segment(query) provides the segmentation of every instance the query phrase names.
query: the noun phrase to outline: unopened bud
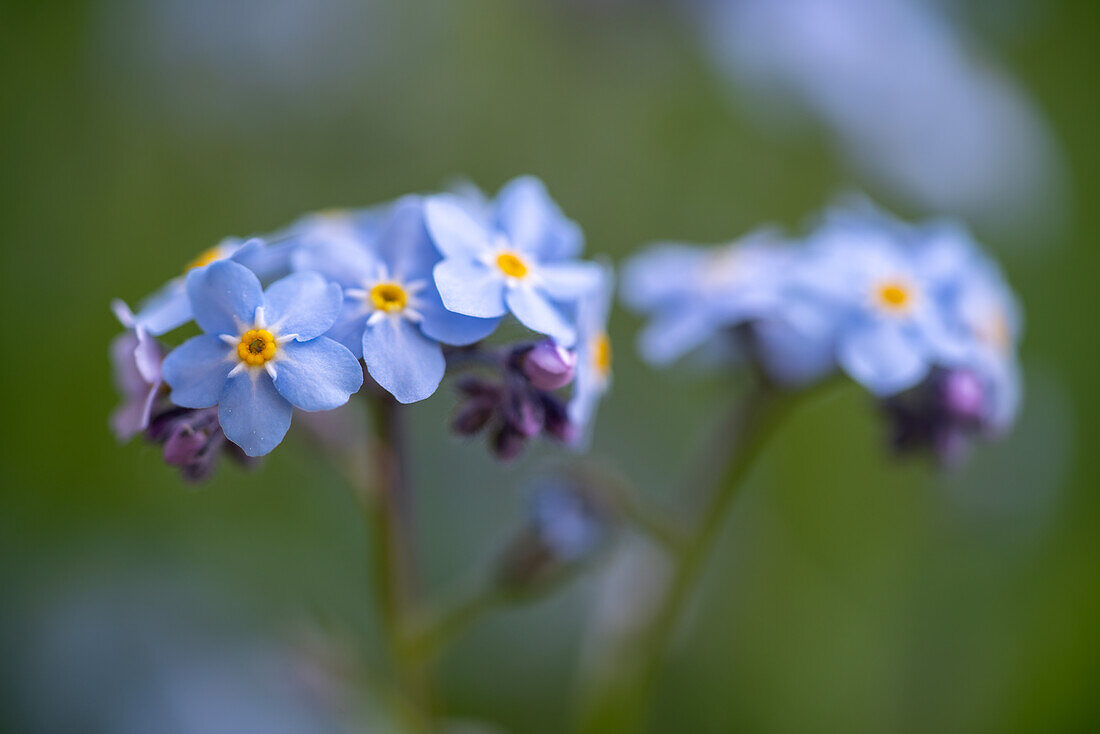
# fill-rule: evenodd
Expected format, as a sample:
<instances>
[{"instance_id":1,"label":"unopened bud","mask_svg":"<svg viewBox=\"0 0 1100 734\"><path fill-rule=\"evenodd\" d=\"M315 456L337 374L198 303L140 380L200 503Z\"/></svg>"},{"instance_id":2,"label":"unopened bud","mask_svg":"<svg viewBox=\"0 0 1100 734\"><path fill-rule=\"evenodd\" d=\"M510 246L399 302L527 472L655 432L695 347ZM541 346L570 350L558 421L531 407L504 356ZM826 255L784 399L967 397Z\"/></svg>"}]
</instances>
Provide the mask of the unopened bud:
<instances>
[{"instance_id":1,"label":"unopened bud","mask_svg":"<svg viewBox=\"0 0 1100 734\"><path fill-rule=\"evenodd\" d=\"M522 358L521 367L523 374L534 388L544 391L552 391L568 385L573 379L576 362L576 354L572 351L562 347L550 340L544 340L527 351Z\"/></svg>"}]
</instances>

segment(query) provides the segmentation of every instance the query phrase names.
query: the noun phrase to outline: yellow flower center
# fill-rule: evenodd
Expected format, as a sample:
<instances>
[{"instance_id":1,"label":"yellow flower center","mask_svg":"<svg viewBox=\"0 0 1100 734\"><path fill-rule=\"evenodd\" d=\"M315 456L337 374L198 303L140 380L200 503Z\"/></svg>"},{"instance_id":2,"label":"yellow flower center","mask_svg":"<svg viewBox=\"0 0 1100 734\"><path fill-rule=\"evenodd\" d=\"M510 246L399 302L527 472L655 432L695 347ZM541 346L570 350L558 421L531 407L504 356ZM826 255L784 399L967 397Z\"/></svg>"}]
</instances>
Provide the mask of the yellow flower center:
<instances>
[{"instance_id":1,"label":"yellow flower center","mask_svg":"<svg viewBox=\"0 0 1100 734\"><path fill-rule=\"evenodd\" d=\"M524 261L514 253L505 252L498 255L496 259L496 263L499 269L506 275L513 278L522 278L527 274L528 268Z\"/></svg>"},{"instance_id":2,"label":"yellow flower center","mask_svg":"<svg viewBox=\"0 0 1100 734\"><path fill-rule=\"evenodd\" d=\"M204 251L187 264L185 272L189 271L195 268L206 266L222 258L221 250L217 247L213 247Z\"/></svg>"},{"instance_id":3,"label":"yellow flower center","mask_svg":"<svg viewBox=\"0 0 1100 734\"><path fill-rule=\"evenodd\" d=\"M906 284L895 281L891 281L882 284L877 288L876 297L877 304L885 310L898 313L906 311L911 306L913 298L913 292Z\"/></svg>"},{"instance_id":4,"label":"yellow flower center","mask_svg":"<svg viewBox=\"0 0 1100 734\"><path fill-rule=\"evenodd\" d=\"M395 283L379 283L370 290L370 299L375 308L380 311L389 312L399 311L405 308L408 302L408 295L403 287Z\"/></svg>"},{"instance_id":5,"label":"yellow flower center","mask_svg":"<svg viewBox=\"0 0 1100 734\"><path fill-rule=\"evenodd\" d=\"M605 375L610 372L612 360L612 349L610 339L606 333L602 332L592 338L590 345L592 356L592 360L595 367L601 374Z\"/></svg>"},{"instance_id":6,"label":"yellow flower center","mask_svg":"<svg viewBox=\"0 0 1100 734\"><path fill-rule=\"evenodd\" d=\"M264 329L252 329L243 334L237 347L237 353L240 360L250 366L259 367L274 358L276 351L276 339L272 333Z\"/></svg>"}]
</instances>

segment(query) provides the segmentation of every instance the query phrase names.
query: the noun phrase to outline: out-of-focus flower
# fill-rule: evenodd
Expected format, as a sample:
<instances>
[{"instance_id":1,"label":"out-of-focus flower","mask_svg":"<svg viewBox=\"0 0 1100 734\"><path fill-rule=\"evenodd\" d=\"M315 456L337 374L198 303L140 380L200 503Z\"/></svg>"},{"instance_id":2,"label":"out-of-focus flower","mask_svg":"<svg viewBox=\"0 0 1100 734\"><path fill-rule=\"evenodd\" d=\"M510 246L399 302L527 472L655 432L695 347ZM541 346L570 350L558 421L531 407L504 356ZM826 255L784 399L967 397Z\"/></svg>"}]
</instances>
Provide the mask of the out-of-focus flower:
<instances>
[{"instance_id":1,"label":"out-of-focus flower","mask_svg":"<svg viewBox=\"0 0 1100 734\"><path fill-rule=\"evenodd\" d=\"M110 352L113 373L117 388L123 399L122 403L111 415L111 426L118 440L126 441L147 427L156 401L162 390L161 366L164 356L164 350L160 345L135 318L128 306L117 298L112 304L112 308L120 322L127 330L112 342Z\"/></svg>"},{"instance_id":2,"label":"out-of-focus flower","mask_svg":"<svg viewBox=\"0 0 1100 734\"><path fill-rule=\"evenodd\" d=\"M200 270L215 262L229 259L243 264L264 280L284 273L290 255L284 246L267 246L262 239L255 238L244 241L234 238L229 238L201 253L187 265L184 274L171 280L159 291L144 301L133 319L150 334L158 336L182 326L193 318L186 288L186 275L195 270Z\"/></svg>"},{"instance_id":3,"label":"out-of-focus flower","mask_svg":"<svg viewBox=\"0 0 1100 734\"><path fill-rule=\"evenodd\" d=\"M892 395L920 383L935 364L951 363L961 358L968 344L950 328L936 282L922 263L912 235L903 226L885 226L881 220L852 217L843 211L814 231L806 245L807 249L789 283L785 297L829 316L834 330L837 363L848 375L878 396Z\"/></svg>"},{"instance_id":4,"label":"out-of-focus flower","mask_svg":"<svg viewBox=\"0 0 1100 734\"><path fill-rule=\"evenodd\" d=\"M149 441L163 446L163 458L167 464L178 467L183 478L192 482L200 482L210 477L216 468L219 460L224 453L241 463L246 464L252 461L238 446L226 440L218 419L218 409L214 407L201 409L170 407L154 416L144 434Z\"/></svg>"},{"instance_id":5,"label":"out-of-focus flower","mask_svg":"<svg viewBox=\"0 0 1100 734\"><path fill-rule=\"evenodd\" d=\"M669 364L736 326L771 314L781 302L779 291L790 259L789 252L772 230L761 230L729 244L715 247L671 243L655 245L630 259L623 267L622 299L628 306L653 318L639 335L639 348L643 357L652 364L660 366Z\"/></svg>"},{"instance_id":6,"label":"out-of-focus flower","mask_svg":"<svg viewBox=\"0 0 1100 734\"><path fill-rule=\"evenodd\" d=\"M923 265L937 278L950 322L968 346L966 355L956 363L973 372L981 382L986 399L981 420L986 430L996 433L1005 431L1014 422L1021 398L1019 367L1016 352L1022 329L1022 310L998 265L983 253L967 231L959 225L941 224L926 229L921 238Z\"/></svg>"},{"instance_id":7,"label":"out-of-focus flower","mask_svg":"<svg viewBox=\"0 0 1100 734\"><path fill-rule=\"evenodd\" d=\"M316 271L344 287L344 307L330 335L363 359L372 378L402 403L420 401L434 394L447 368L440 344L465 345L480 341L495 329L500 319L474 318L449 311L444 307L432 279L432 267L441 260L424 227L422 203L419 197L407 197L396 202L382 223L376 227L366 226L358 238L354 229L349 233L335 232L336 238L326 239L324 235L315 233L293 255L294 269Z\"/></svg>"},{"instance_id":8,"label":"out-of-focus flower","mask_svg":"<svg viewBox=\"0 0 1100 734\"><path fill-rule=\"evenodd\" d=\"M698 9L697 24L719 67L742 85L778 102L794 102L829 129L847 158L872 181L930 211L957 213L1007 235L1054 223L1061 214L1062 164L1047 124L1023 91L989 60L973 53L938 3L925 0L708 0L689 6ZM759 103L742 107L768 109Z\"/></svg>"},{"instance_id":9,"label":"out-of-focus flower","mask_svg":"<svg viewBox=\"0 0 1100 734\"><path fill-rule=\"evenodd\" d=\"M576 370L573 392L568 405L569 422L576 427L576 436L579 441L587 438L592 420L600 400L610 387L612 371L612 346L607 327L610 314L614 285L614 275L610 267L604 266L600 286L578 301L576 319L578 331Z\"/></svg>"},{"instance_id":10,"label":"out-of-focus flower","mask_svg":"<svg viewBox=\"0 0 1100 734\"><path fill-rule=\"evenodd\" d=\"M576 341L576 331L565 310L569 304L598 286L599 268L596 264L576 260L583 248L583 236L578 226L562 214L540 181L531 177L520 177L504 185L489 212L471 205L469 197L449 193L427 198L425 209L428 231L444 259L434 267L434 279L446 308L457 313L484 318L497 318L509 311L526 327L552 337L560 344L569 348Z\"/></svg>"},{"instance_id":11,"label":"out-of-focus flower","mask_svg":"<svg viewBox=\"0 0 1100 734\"><path fill-rule=\"evenodd\" d=\"M642 354L655 364L715 341L735 341L771 382L789 388L820 380L837 366L884 403L894 420L897 445L903 448L930 447L945 461L959 453L972 435L1004 432L1012 424L1021 398L1016 349L1021 320L1019 307L1000 271L962 227L942 222L911 226L893 218L862 199L831 209L802 245L768 251L770 265L743 273L740 281L722 273L724 252L742 252L665 246L639 255L625 267L624 300L653 317L640 342ZM708 278L722 277L720 286L710 288Z\"/></svg>"},{"instance_id":12,"label":"out-of-focus flower","mask_svg":"<svg viewBox=\"0 0 1100 734\"><path fill-rule=\"evenodd\" d=\"M224 434L249 456L265 455L281 442L291 422L292 405L306 411L330 410L345 403L362 385L362 371L357 360L344 346L322 335L334 324L341 307L340 288L316 273L298 273L282 278L263 292L258 277L245 267L232 261L221 261L187 275L187 291L196 320L205 333L187 341L168 355L163 366L163 378L172 388L171 401L185 408L206 408L218 404L218 418Z\"/></svg>"},{"instance_id":13,"label":"out-of-focus flower","mask_svg":"<svg viewBox=\"0 0 1100 734\"><path fill-rule=\"evenodd\" d=\"M608 538L614 521L613 513L592 490L571 479L554 477L538 479L532 486L527 522L503 553L498 572L498 584L511 591L531 591L547 580L580 564L599 550Z\"/></svg>"}]
</instances>

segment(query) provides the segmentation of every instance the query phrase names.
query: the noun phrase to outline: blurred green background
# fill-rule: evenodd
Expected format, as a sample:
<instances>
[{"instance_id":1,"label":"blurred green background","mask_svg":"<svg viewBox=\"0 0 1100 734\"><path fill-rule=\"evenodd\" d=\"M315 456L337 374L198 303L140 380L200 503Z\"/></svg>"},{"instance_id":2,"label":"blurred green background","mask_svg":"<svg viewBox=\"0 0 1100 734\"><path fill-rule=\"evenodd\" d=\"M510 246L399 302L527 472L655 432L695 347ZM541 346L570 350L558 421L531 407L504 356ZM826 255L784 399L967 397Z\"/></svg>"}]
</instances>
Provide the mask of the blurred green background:
<instances>
[{"instance_id":1,"label":"blurred green background","mask_svg":"<svg viewBox=\"0 0 1100 734\"><path fill-rule=\"evenodd\" d=\"M71 597L148 583L211 589L229 611L211 613L276 637L311 626L377 641L366 578L367 540L337 468L319 461L295 434L254 473L226 464L212 481L195 491L141 441L119 448L106 426L114 402L105 350L118 327L107 307L115 295L134 303L223 236L271 230L312 209L369 204L468 178L490 191L518 173L535 173L586 232L589 252L618 259L657 237L719 242L767 221L797 227L838 192L858 185L820 132L775 137L749 122L688 31L667 6L644 2L593 13L579 3L491 0L342 4L355 23L335 23L332 40L302 52L271 18L257 18L247 39L219 28L219 12L234 14L234 3L201 3L198 19L161 21L185 34L173 47L150 25L154 4L117 2L6 2L0 10L0 74L5 92L0 119L0 308L10 325L0 364L0 559L0 618L5 624L1 727L27 733L34 703L74 696L62 680L32 695L36 620ZM987 43L1045 111L1070 165L1071 214L1065 231L1011 248L989 239L1026 306L1027 403L1015 432L1001 444L980 447L967 467L951 475L889 455L880 416L855 389L799 412L768 451L724 531L695 610L658 684L652 726L655 732L1100 732L1100 460L1090 451L1100 430L1095 284L1100 268L1100 157L1098 96L1100 5L1066 0L1043 2L1034 24L1009 37L991 30ZM564 731L599 568L553 599L486 618L446 655L441 665L442 694L454 714L527 734ZM422 561L428 590L445 590L492 557L520 521L522 480L559 451L546 446L506 469L489 462L482 445L453 440L445 428L455 398L446 389L412 410ZM632 350L637 319L615 311L615 385L599 414L594 450L620 465L654 502L669 502L679 475L736 387L726 376L652 371Z\"/></svg>"}]
</instances>

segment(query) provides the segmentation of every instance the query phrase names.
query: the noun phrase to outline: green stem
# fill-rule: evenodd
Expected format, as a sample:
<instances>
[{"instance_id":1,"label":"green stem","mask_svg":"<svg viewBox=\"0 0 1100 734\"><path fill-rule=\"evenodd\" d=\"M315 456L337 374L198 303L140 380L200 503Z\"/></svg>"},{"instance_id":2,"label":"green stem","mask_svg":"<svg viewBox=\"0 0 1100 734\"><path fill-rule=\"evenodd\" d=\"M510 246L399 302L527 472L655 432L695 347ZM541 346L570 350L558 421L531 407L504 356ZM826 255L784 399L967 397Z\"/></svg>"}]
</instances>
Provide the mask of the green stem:
<instances>
[{"instance_id":1,"label":"green stem","mask_svg":"<svg viewBox=\"0 0 1100 734\"><path fill-rule=\"evenodd\" d=\"M783 418L800 399L801 395L784 393L762 386L753 391L717 430L700 465L700 474L693 486L715 487L700 517L695 531L673 556L672 576L660 601L637 637L622 649L611 673L595 681L595 689L584 703L577 730L583 734L610 731L627 733L640 730L645 722L648 701L666 650L728 511L744 479Z\"/></svg>"},{"instance_id":2,"label":"green stem","mask_svg":"<svg viewBox=\"0 0 1100 734\"><path fill-rule=\"evenodd\" d=\"M371 407L374 430L370 454L374 475L373 490L365 504L369 524L374 528L372 554L373 576L383 634L399 688L416 715L410 723L418 731L431 731L433 701L429 669L410 654L407 625L415 605L417 592L412 532L412 498L404 458L402 413L396 402L389 395L375 395Z\"/></svg>"}]
</instances>

